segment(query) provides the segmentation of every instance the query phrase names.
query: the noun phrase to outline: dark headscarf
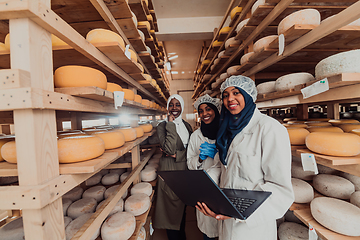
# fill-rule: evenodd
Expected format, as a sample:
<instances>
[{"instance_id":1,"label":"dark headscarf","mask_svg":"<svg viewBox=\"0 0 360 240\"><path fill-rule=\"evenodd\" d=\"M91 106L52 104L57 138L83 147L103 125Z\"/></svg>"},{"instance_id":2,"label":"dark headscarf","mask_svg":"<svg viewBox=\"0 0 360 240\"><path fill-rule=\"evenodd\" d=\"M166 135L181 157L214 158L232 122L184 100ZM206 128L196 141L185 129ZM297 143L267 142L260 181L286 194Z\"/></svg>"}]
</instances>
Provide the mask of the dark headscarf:
<instances>
[{"instance_id":1,"label":"dark headscarf","mask_svg":"<svg viewBox=\"0 0 360 240\"><path fill-rule=\"evenodd\" d=\"M207 124L205 124L202 120L201 123L200 129L203 135L204 136L212 140L215 140L217 136L217 134L219 127L220 116L219 111L216 106L210 103L203 103L210 107L210 108L214 110L215 114L215 117L211 123ZM198 106L200 107L202 104Z\"/></svg>"},{"instance_id":2,"label":"dark headscarf","mask_svg":"<svg viewBox=\"0 0 360 240\"><path fill-rule=\"evenodd\" d=\"M252 117L256 107L252 97L248 93L242 89L235 86L240 92L243 96L245 101L245 106L240 113L234 115L229 112L223 104L222 107L220 119L220 127L218 131L216 142L217 149L219 150L219 154L220 160L224 165L227 165L226 158L229 146L236 135L242 131L244 127L246 127Z\"/></svg>"}]
</instances>

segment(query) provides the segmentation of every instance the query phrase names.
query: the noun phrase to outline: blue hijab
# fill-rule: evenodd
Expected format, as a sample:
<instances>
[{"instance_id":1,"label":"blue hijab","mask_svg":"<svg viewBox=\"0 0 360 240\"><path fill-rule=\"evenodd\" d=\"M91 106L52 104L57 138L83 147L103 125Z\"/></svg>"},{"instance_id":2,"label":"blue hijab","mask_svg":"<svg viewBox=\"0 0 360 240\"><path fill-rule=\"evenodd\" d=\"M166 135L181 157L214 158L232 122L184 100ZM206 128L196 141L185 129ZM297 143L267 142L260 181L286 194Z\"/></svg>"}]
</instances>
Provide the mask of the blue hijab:
<instances>
[{"instance_id":1,"label":"blue hijab","mask_svg":"<svg viewBox=\"0 0 360 240\"><path fill-rule=\"evenodd\" d=\"M223 104L222 107L220 121L220 125L217 136L216 141L216 145L219 152L220 161L225 165L227 165L226 157L230 145L235 136L243 130L243 128L247 126L252 117L256 107L252 97L246 92L242 89L235 86L240 92L243 96L245 101L245 106L240 113L234 115L229 112Z\"/></svg>"}]
</instances>

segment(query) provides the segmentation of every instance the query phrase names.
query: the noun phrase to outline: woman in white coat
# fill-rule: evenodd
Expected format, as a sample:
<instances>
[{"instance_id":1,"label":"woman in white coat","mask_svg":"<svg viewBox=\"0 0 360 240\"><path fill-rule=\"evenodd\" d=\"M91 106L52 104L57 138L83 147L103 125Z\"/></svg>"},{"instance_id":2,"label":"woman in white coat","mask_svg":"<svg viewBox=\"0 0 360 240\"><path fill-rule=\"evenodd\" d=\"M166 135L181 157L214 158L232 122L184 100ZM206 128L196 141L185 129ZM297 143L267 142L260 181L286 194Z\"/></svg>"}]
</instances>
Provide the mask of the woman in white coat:
<instances>
[{"instance_id":1,"label":"woman in white coat","mask_svg":"<svg viewBox=\"0 0 360 240\"><path fill-rule=\"evenodd\" d=\"M277 240L276 219L281 218L292 204L294 197L291 181L291 148L287 131L279 122L272 118L260 113L255 104L257 93L254 81L246 76L230 76L220 87L223 103L218 134L216 142L221 164L220 188L226 188L256 190L272 192L271 196L245 221L215 214L203 203L198 203L197 207L206 215L211 216L221 221L219 231L219 240L247 239L256 240Z\"/></svg>"},{"instance_id":2,"label":"woman in white coat","mask_svg":"<svg viewBox=\"0 0 360 240\"><path fill-rule=\"evenodd\" d=\"M198 98L194 105L194 106L198 112L201 122L200 128L193 132L189 141L187 155L187 165L190 170L198 170L202 169L206 171L218 163L219 163L217 151L215 143L218 129L219 128L220 110L221 104L220 99L212 98L207 94ZM204 240L218 238L218 221L212 217L206 216L198 210L196 211L197 219L197 223L198 227L203 234ZM219 181L219 174L213 175L209 173L213 179L217 184Z\"/></svg>"}]
</instances>

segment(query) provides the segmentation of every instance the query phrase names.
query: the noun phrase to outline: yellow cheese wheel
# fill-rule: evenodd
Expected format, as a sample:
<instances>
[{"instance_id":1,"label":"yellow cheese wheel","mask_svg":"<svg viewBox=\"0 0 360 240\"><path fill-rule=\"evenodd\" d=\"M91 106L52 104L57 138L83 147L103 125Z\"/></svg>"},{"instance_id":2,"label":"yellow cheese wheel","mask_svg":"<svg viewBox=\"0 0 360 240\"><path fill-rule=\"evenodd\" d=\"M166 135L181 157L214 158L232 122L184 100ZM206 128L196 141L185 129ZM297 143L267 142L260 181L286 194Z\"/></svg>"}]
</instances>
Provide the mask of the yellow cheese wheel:
<instances>
[{"instance_id":1,"label":"yellow cheese wheel","mask_svg":"<svg viewBox=\"0 0 360 240\"><path fill-rule=\"evenodd\" d=\"M86 40L93 44L94 43L101 43L116 42L120 44L124 49L125 47L124 41L120 35L110 30L104 29L99 29L101 28L97 29L94 29L88 32L86 38Z\"/></svg>"},{"instance_id":2,"label":"yellow cheese wheel","mask_svg":"<svg viewBox=\"0 0 360 240\"><path fill-rule=\"evenodd\" d=\"M210 64L211 60L209 59L205 59L202 63L203 65L207 65Z\"/></svg>"},{"instance_id":3,"label":"yellow cheese wheel","mask_svg":"<svg viewBox=\"0 0 360 240\"><path fill-rule=\"evenodd\" d=\"M337 126L339 127L345 132L350 132L355 129L360 129L360 123L351 123L347 124L342 124Z\"/></svg>"},{"instance_id":4,"label":"yellow cheese wheel","mask_svg":"<svg viewBox=\"0 0 360 240\"><path fill-rule=\"evenodd\" d=\"M150 106L150 101L146 99L142 99L142 103L141 104L148 107Z\"/></svg>"},{"instance_id":5,"label":"yellow cheese wheel","mask_svg":"<svg viewBox=\"0 0 360 240\"><path fill-rule=\"evenodd\" d=\"M117 131L120 131L124 135L126 143L127 142L132 141L136 139L137 138L137 134L135 129L133 128L120 128L122 129L117 129Z\"/></svg>"},{"instance_id":6,"label":"yellow cheese wheel","mask_svg":"<svg viewBox=\"0 0 360 240\"><path fill-rule=\"evenodd\" d=\"M141 127L144 131L145 133L150 132L152 131L153 127L151 124L143 124L138 126Z\"/></svg>"},{"instance_id":7,"label":"yellow cheese wheel","mask_svg":"<svg viewBox=\"0 0 360 240\"><path fill-rule=\"evenodd\" d=\"M124 98L128 100L134 101L135 97L135 94L132 90L128 89L123 89L124 94Z\"/></svg>"},{"instance_id":8,"label":"yellow cheese wheel","mask_svg":"<svg viewBox=\"0 0 360 240\"><path fill-rule=\"evenodd\" d=\"M305 143L305 138L309 135L309 131L303 128L287 128L287 129L289 136L291 145L304 145Z\"/></svg>"},{"instance_id":9,"label":"yellow cheese wheel","mask_svg":"<svg viewBox=\"0 0 360 240\"><path fill-rule=\"evenodd\" d=\"M121 240L130 239L134 232L136 227L136 221L135 217L132 213L123 211L125 212L119 212L112 215L105 220L101 227L101 236L103 240L110 240L117 239Z\"/></svg>"},{"instance_id":10,"label":"yellow cheese wheel","mask_svg":"<svg viewBox=\"0 0 360 240\"><path fill-rule=\"evenodd\" d=\"M141 105L142 101L142 97L141 96L136 94L134 98L134 101L140 103Z\"/></svg>"},{"instance_id":11,"label":"yellow cheese wheel","mask_svg":"<svg viewBox=\"0 0 360 240\"><path fill-rule=\"evenodd\" d=\"M107 130L105 129L85 129L82 131L88 135L91 135L98 132L103 132Z\"/></svg>"},{"instance_id":12,"label":"yellow cheese wheel","mask_svg":"<svg viewBox=\"0 0 360 240\"><path fill-rule=\"evenodd\" d=\"M15 141L10 141L8 142L3 144L1 148L1 154L0 154L4 160L10 163L17 163L16 146Z\"/></svg>"},{"instance_id":13,"label":"yellow cheese wheel","mask_svg":"<svg viewBox=\"0 0 360 240\"><path fill-rule=\"evenodd\" d=\"M52 46L67 46L68 44L56 36L52 34L51 33Z\"/></svg>"},{"instance_id":14,"label":"yellow cheese wheel","mask_svg":"<svg viewBox=\"0 0 360 240\"><path fill-rule=\"evenodd\" d=\"M63 138L58 140L58 155L60 163L71 163L84 161L98 157L104 153L105 149L105 144L103 140L99 137L93 136L79 136L73 137Z\"/></svg>"},{"instance_id":15,"label":"yellow cheese wheel","mask_svg":"<svg viewBox=\"0 0 360 240\"><path fill-rule=\"evenodd\" d=\"M212 46L214 47L218 47L222 45L224 43L221 41L217 41L217 40L213 42Z\"/></svg>"},{"instance_id":16,"label":"yellow cheese wheel","mask_svg":"<svg viewBox=\"0 0 360 240\"><path fill-rule=\"evenodd\" d=\"M234 8L233 8L230 14L231 20L235 17L236 13L240 13L242 11L242 7L236 7Z\"/></svg>"},{"instance_id":17,"label":"yellow cheese wheel","mask_svg":"<svg viewBox=\"0 0 360 240\"><path fill-rule=\"evenodd\" d=\"M324 132L314 132L309 134L306 138L306 145L308 149L314 152L321 154L327 155L344 157L349 156L355 156L360 154L360 136L354 134L348 133Z\"/></svg>"},{"instance_id":18,"label":"yellow cheese wheel","mask_svg":"<svg viewBox=\"0 0 360 240\"><path fill-rule=\"evenodd\" d=\"M76 87L95 86L103 89L107 89L107 79L105 74L98 70L93 68L81 66L69 65L70 66L65 66L57 68L54 75L54 81L55 87L59 88L70 87Z\"/></svg>"},{"instance_id":19,"label":"yellow cheese wheel","mask_svg":"<svg viewBox=\"0 0 360 240\"><path fill-rule=\"evenodd\" d=\"M230 32L229 31L233 28L229 27L225 27L221 28L221 30L219 32L219 34L224 33Z\"/></svg>"},{"instance_id":20,"label":"yellow cheese wheel","mask_svg":"<svg viewBox=\"0 0 360 240\"><path fill-rule=\"evenodd\" d=\"M4 144L12 140L8 139L0 139L0 162L3 161L4 161L4 160L1 154L1 149Z\"/></svg>"},{"instance_id":21,"label":"yellow cheese wheel","mask_svg":"<svg viewBox=\"0 0 360 240\"><path fill-rule=\"evenodd\" d=\"M125 53L126 56L131 60L136 63L137 61L137 56L135 52L131 49L128 49Z\"/></svg>"},{"instance_id":22,"label":"yellow cheese wheel","mask_svg":"<svg viewBox=\"0 0 360 240\"><path fill-rule=\"evenodd\" d=\"M4 43L0 42L0 51L7 51L8 50L5 45Z\"/></svg>"},{"instance_id":23,"label":"yellow cheese wheel","mask_svg":"<svg viewBox=\"0 0 360 240\"><path fill-rule=\"evenodd\" d=\"M106 90L111 92L118 91L123 91L122 87L119 85L115 83L111 83L109 82L108 81Z\"/></svg>"},{"instance_id":24,"label":"yellow cheese wheel","mask_svg":"<svg viewBox=\"0 0 360 240\"><path fill-rule=\"evenodd\" d=\"M145 80L150 81L152 80L152 77L148 74L143 74L143 78L144 76Z\"/></svg>"},{"instance_id":25,"label":"yellow cheese wheel","mask_svg":"<svg viewBox=\"0 0 360 240\"><path fill-rule=\"evenodd\" d=\"M294 121L295 120L296 122L296 118L285 118L284 117L283 122Z\"/></svg>"},{"instance_id":26,"label":"yellow cheese wheel","mask_svg":"<svg viewBox=\"0 0 360 240\"><path fill-rule=\"evenodd\" d=\"M305 121L301 120L291 120L286 123L292 124L295 123L305 123Z\"/></svg>"},{"instance_id":27,"label":"yellow cheese wheel","mask_svg":"<svg viewBox=\"0 0 360 240\"><path fill-rule=\"evenodd\" d=\"M142 137L144 135L144 131L143 128L139 127L136 127L134 128L136 131L137 138Z\"/></svg>"},{"instance_id":28,"label":"yellow cheese wheel","mask_svg":"<svg viewBox=\"0 0 360 240\"><path fill-rule=\"evenodd\" d=\"M306 128L309 127L305 124L301 123L294 123L290 124L288 123L284 123L283 126L285 126L287 128Z\"/></svg>"},{"instance_id":29,"label":"yellow cheese wheel","mask_svg":"<svg viewBox=\"0 0 360 240\"><path fill-rule=\"evenodd\" d=\"M147 21L139 21L138 24L138 26L146 26L146 27L148 30L149 32L151 29L151 27L149 22Z\"/></svg>"},{"instance_id":30,"label":"yellow cheese wheel","mask_svg":"<svg viewBox=\"0 0 360 240\"><path fill-rule=\"evenodd\" d=\"M8 50L10 50L10 34L7 34L5 37L5 42L4 40L5 48Z\"/></svg>"},{"instance_id":31,"label":"yellow cheese wheel","mask_svg":"<svg viewBox=\"0 0 360 240\"><path fill-rule=\"evenodd\" d=\"M344 124L355 123L359 123L359 121L354 119L332 119L328 121L330 122L328 123L330 123L334 126L338 126Z\"/></svg>"},{"instance_id":32,"label":"yellow cheese wheel","mask_svg":"<svg viewBox=\"0 0 360 240\"><path fill-rule=\"evenodd\" d=\"M360 129L353 129L351 132L351 133L356 134L360 136Z\"/></svg>"},{"instance_id":33,"label":"yellow cheese wheel","mask_svg":"<svg viewBox=\"0 0 360 240\"><path fill-rule=\"evenodd\" d=\"M125 143L125 138L123 134L121 132L117 131L107 131L105 132L96 132L92 135L99 137L104 140L105 145L105 149L111 149L118 148L124 145Z\"/></svg>"},{"instance_id":34,"label":"yellow cheese wheel","mask_svg":"<svg viewBox=\"0 0 360 240\"><path fill-rule=\"evenodd\" d=\"M311 126L306 129L310 132L338 132L342 133L343 131L342 129L338 127L328 126Z\"/></svg>"},{"instance_id":35,"label":"yellow cheese wheel","mask_svg":"<svg viewBox=\"0 0 360 240\"><path fill-rule=\"evenodd\" d=\"M306 121L305 124L309 126L332 126L329 122L315 121Z\"/></svg>"},{"instance_id":36,"label":"yellow cheese wheel","mask_svg":"<svg viewBox=\"0 0 360 240\"><path fill-rule=\"evenodd\" d=\"M146 15L147 19L147 21L151 22L152 20L153 22L153 18L152 15ZM150 32L152 31L151 29Z\"/></svg>"},{"instance_id":37,"label":"yellow cheese wheel","mask_svg":"<svg viewBox=\"0 0 360 240\"><path fill-rule=\"evenodd\" d=\"M312 119L308 119L308 121L320 121L327 122L331 119L327 118L310 118Z\"/></svg>"}]
</instances>

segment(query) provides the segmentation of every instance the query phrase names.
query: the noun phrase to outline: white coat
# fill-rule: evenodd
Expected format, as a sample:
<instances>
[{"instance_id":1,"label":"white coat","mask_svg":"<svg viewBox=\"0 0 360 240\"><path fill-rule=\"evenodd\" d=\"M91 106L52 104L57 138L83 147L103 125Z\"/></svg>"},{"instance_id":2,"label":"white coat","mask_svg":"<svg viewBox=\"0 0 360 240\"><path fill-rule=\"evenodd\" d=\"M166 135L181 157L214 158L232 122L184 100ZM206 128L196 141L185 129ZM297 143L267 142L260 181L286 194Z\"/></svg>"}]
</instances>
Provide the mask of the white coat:
<instances>
[{"instance_id":1,"label":"white coat","mask_svg":"<svg viewBox=\"0 0 360 240\"><path fill-rule=\"evenodd\" d=\"M190 170L198 170L203 169L206 171L209 169L214 169L213 173L208 172L213 179L215 183L219 183L219 176L220 172L216 170L215 165L219 166L219 158L217 153L213 159L209 157L200 163L199 161L200 149L200 145L206 141L211 144L215 144L215 140L208 139L207 137L204 137L200 129L200 128L191 134L188 146L187 153L187 165ZM209 238L214 238L219 236L218 229L218 221L214 218L206 216L202 213L196 209L197 221L198 227L201 232L206 234Z\"/></svg>"},{"instance_id":2,"label":"white coat","mask_svg":"<svg viewBox=\"0 0 360 240\"><path fill-rule=\"evenodd\" d=\"M219 240L233 240L237 239L246 240L276 240L277 236L276 219L281 218L292 204L294 197L291 181L291 148L287 131L279 122L272 118L263 114L256 108L255 111L247 126L239 133L234 138L228 150L226 167L221 163L220 188L225 188L255 190L269 191L273 193L245 222L241 222L233 218L221 221L219 231Z\"/></svg>"}]
</instances>

